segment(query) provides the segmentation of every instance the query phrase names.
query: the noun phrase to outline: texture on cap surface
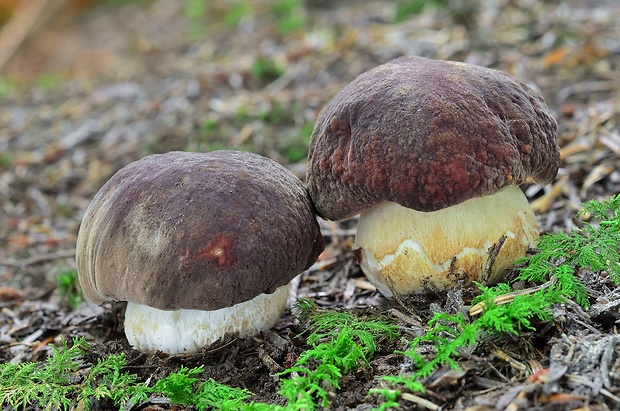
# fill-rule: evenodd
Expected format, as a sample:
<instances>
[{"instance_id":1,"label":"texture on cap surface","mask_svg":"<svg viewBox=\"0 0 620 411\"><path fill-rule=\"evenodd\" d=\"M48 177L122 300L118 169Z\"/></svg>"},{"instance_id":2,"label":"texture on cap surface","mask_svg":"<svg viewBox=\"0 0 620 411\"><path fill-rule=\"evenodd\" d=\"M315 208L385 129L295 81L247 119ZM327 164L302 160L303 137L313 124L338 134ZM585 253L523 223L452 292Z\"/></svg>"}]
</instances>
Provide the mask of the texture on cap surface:
<instances>
[{"instance_id":1,"label":"texture on cap surface","mask_svg":"<svg viewBox=\"0 0 620 411\"><path fill-rule=\"evenodd\" d=\"M401 57L361 74L329 102L319 115L313 133L309 153L308 188L319 215L328 219L337 220L351 217L383 201L390 201L418 211L436 211L462 202L470 198L491 194L507 186L521 184L530 176L539 184L547 184L555 178L559 164L559 149L557 145L557 124L540 95L530 88L502 72L464 63L434 60L417 57Z\"/></svg>"},{"instance_id":2,"label":"texture on cap surface","mask_svg":"<svg viewBox=\"0 0 620 411\"><path fill-rule=\"evenodd\" d=\"M78 236L77 263L80 282L87 297L98 304L106 300L131 301L164 310L192 309L213 310L234 305L285 284L315 261L324 245L309 197L300 180L276 162L255 154L231 151L220 151L209 153L193 153L177 152L148 156L121 169L98 192L87 210Z\"/></svg>"}]
</instances>

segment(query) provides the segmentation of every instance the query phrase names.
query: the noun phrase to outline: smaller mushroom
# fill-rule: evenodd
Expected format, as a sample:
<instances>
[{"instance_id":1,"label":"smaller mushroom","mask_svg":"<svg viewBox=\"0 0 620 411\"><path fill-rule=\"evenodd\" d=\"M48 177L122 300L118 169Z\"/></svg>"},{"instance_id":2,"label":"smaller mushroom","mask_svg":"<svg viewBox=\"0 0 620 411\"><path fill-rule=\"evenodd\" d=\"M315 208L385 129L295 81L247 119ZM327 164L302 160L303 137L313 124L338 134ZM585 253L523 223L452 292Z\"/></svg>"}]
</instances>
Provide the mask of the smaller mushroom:
<instances>
[{"instance_id":1,"label":"smaller mushroom","mask_svg":"<svg viewBox=\"0 0 620 411\"><path fill-rule=\"evenodd\" d=\"M290 280L314 263L324 246L312 205L303 184L284 167L271 160L255 154L231 151L219 151L208 153L175 152L148 156L119 170L98 192L87 209L77 238L77 265L80 283L87 298L96 303L112 300L128 302L125 319L125 333L131 345L142 352L193 353L223 337L227 333L237 333L241 337L250 336L274 326L285 310Z\"/></svg>"},{"instance_id":2,"label":"smaller mushroom","mask_svg":"<svg viewBox=\"0 0 620 411\"><path fill-rule=\"evenodd\" d=\"M539 94L502 72L465 63L425 59L420 57L401 57L361 74L329 102L318 116L309 151L308 189L319 215L336 221L360 214L356 239L361 269L384 295L422 293L469 285L473 281L494 283L501 278L503 271L535 244L538 234L537 220L519 186L529 178L546 185L555 178L559 165L556 122Z\"/></svg>"}]
</instances>

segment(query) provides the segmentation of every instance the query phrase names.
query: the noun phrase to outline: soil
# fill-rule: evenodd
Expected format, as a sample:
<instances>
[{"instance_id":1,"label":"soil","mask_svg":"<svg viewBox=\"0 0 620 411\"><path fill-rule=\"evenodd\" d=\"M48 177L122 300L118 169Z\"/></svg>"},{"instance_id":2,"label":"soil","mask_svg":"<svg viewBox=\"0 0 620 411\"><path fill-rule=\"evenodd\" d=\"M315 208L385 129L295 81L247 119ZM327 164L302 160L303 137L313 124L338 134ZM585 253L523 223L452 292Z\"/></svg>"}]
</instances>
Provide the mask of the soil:
<instances>
[{"instance_id":1,"label":"soil","mask_svg":"<svg viewBox=\"0 0 620 411\"><path fill-rule=\"evenodd\" d=\"M305 327L289 310L273 330L250 339L228 338L194 356L145 355L130 348L122 331L124 303L95 305L86 301L73 309L58 287L57 278L75 268L75 241L81 218L92 197L115 171L144 155L175 150L207 151L222 148L250 150L281 162L303 180L306 168L305 155L312 124L323 105L359 73L403 54L464 61L503 70L539 90L559 122L562 162L557 181L544 188L528 182L523 188L536 212L542 231L570 231L583 223L575 214L584 200L606 198L620 191L620 5L616 0L522 1L459 0L452 2L430 1L415 14L404 10L414 2L336 1L245 1L216 3L153 1L106 2L49 0L40 2L40 10L23 2L0 4L9 11L0 39L0 362L43 361L51 351L48 344L83 335L91 345L88 362L123 352L128 360L126 370L152 382L183 367L205 366L202 377L251 390L255 401L286 404L278 394L278 372L291 365L307 347L303 334ZM402 409L511 410L620 409L620 289L613 286L604 273L580 273L593 305L587 312L570 302L553 307L553 323L532 323L536 330L483 342L459 354L460 370L440 369L425 381L427 393L401 397ZM473 290L461 290L397 303L382 297L362 275L352 250L356 219L342 222L320 221L327 246L319 261L295 280L293 298L312 298L318 307L384 315L401 325L402 339L381 339L370 363L342 379L340 389L331 390L331 410L367 410L380 405L382 398L367 392L382 385L380 377L410 371L413 365L398 351L407 349L407 340L419 335L433 312L467 312ZM182 410L161 398L139 406L143 410ZM110 404L96 403L94 409L112 409Z\"/></svg>"}]
</instances>

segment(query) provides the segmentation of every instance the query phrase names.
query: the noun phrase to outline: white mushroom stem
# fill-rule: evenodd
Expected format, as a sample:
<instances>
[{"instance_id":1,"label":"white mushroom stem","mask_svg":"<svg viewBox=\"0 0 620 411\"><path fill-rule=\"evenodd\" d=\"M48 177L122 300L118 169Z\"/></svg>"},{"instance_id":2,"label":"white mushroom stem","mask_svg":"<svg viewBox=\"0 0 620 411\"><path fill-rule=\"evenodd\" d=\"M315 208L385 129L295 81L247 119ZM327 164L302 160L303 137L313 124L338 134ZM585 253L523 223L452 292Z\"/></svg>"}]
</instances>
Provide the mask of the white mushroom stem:
<instances>
[{"instance_id":1,"label":"white mushroom stem","mask_svg":"<svg viewBox=\"0 0 620 411\"><path fill-rule=\"evenodd\" d=\"M134 303L128 301L125 319L125 333L130 344L139 351L150 353L160 351L170 354L190 354L199 352L203 347L208 346L229 333L238 333L239 337L245 337L257 334L274 326L282 315L285 309L290 285L278 287L273 294L261 294L253 299L233 306L212 311L190 310L165 311Z\"/></svg>"},{"instance_id":2,"label":"white mushroom stem","mask_svg":"<svg viewBox=\"0 0 620 411\"><path fill-rule=\"evenodd\" d=\"M473 281L495 283L500 279L504 270L512 266L515 259L523 257L528 249L535 247L539 230L535 216L525 196L518 187L511 186L495 194L471 199L460 204L433 212L420 212L389 202L384 202L360 215L356 240L356 244L360 249L361 268L371 282L387 297L441 290L457 286L469 285ZM502 238L506 238L499 250L492 251Z\"/></svg>"}]
</instances>

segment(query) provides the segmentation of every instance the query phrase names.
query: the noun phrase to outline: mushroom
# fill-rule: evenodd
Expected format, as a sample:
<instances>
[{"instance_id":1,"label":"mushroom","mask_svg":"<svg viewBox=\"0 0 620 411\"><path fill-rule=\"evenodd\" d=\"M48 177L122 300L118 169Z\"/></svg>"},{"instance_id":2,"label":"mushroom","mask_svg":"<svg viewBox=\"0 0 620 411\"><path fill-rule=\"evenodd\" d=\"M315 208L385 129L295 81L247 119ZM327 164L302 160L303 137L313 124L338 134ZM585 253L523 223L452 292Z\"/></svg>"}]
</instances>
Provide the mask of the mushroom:
<instances>
[{"instance_id":1,"label":"mushroom","mask_svg":"<svg viewBox=\"0 0 620 411\"><path fill-rule=\"evenodd\" d=\"M313 133L309 152L308 189L319 215L326 219L341 220L360 214L356 242L361 269L385 296L432 292L469 284L473 281L493 283L500 279L505 269L535 245L539 230L535 216L519 186L529 178L540 184L547 184L555 178L559 164L556 123L539 93L502 72L465 63L433 60L419 57L401 57L363 73L348 85L326 105L319 115Z\"/></svg>"},{"instance_id":2,"label":"mushroom","mask_svg":"<svg viewBox=\"0 0 620 411\"><path fill-rule=\"evenodd\" d=\"M273 326L285 311L290 280L314 263L325 246L311 202L301 181L285 168L271 160L255 154L232 151L217 151L209 153L174 152L148 156L126 166L112 176L96 195L86 211L77 238L77 266L80 283L87 298L98 304L108 300L127 301L125 333L131 345L142 352L193 353L223 337L227 333L237 333L241 337L254 335Z\"/></svg>"}]
</instances>

